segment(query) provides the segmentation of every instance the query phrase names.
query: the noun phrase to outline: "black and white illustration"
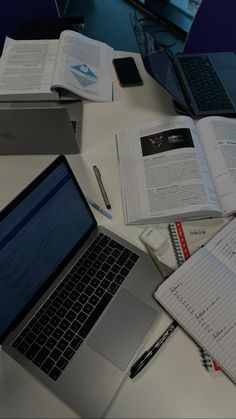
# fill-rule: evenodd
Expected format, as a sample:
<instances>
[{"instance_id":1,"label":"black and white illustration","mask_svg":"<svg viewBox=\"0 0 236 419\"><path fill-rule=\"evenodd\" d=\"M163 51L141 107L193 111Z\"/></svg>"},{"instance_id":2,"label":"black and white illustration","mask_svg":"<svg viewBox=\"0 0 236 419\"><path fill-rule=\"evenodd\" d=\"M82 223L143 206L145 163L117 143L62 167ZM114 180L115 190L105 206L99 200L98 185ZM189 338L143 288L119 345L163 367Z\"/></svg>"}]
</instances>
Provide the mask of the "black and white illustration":
<instances>
[{"instance_id":1,"label":"black and white illustration","mask_svg":"<svg viewBox=\"0 0 236 419\"><path fill-rule=\"evenodd\" d=\"M179 128L171 130L164 131L144 136L140 138L141 142L142 152L142 156L146 156L180 148L194 147L193 138L192 140L191 130L188 128Z\"/></svg>"}]
</instances>

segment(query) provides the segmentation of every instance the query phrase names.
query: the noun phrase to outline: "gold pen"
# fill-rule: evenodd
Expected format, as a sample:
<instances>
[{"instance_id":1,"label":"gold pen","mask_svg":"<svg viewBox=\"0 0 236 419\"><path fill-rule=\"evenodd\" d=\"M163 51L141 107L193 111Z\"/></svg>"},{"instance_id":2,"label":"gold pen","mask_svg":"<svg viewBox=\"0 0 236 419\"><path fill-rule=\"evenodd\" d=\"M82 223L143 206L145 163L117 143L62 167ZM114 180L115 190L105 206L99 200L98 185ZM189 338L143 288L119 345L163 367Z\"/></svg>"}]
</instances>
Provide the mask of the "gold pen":
<instances>
[{"instance_id":1,"label":"gold pen","mask_svg":"<svg viewBox=\"0 0 236 419\"><path fill-rule=\"evenodd\" d=\"M98 184L103 198L105 204L107 209L111 209L111 205L107 195L102 181L100 172L97 166L94 165L93 168Z\"/></svg>"},{"instance_id":2,"label":"gold pen","mask_svg":"<svg viewBox=\"0 0 236 419\"><path fill-rule=\"evenodd\" d=\"M158 259L153 250L150 246L146 245L145 248L146 246L147 251L151 257L153 261L157 267L163 279L167 279L170 274L171 273L167 273L163 265L159 259Z\"/></svg>"}]
</instances>

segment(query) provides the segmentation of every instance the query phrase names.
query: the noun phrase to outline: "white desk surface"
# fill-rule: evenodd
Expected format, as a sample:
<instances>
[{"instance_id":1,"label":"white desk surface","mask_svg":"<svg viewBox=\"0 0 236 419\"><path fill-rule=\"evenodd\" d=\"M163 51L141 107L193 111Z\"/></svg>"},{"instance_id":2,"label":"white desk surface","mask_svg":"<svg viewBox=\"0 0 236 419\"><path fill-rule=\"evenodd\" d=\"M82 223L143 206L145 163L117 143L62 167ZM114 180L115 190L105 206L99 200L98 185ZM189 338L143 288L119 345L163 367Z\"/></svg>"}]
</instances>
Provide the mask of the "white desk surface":
<instances>
[{"instance_id":1,"label":"white desk surface","mask_svg":"<svg viewBox=\"0 0 236 419\"><path fill-rule=\"evenodd\" d=\"M198 346L178 327L149 365L133 380L127 378L108 410L107 418L236 418L236 386L224 375L213 377L201 366ZM138 236L144 227L124 226L115 143L114 136L116 132L134 124L156 120L175 114L169 97L144 71L138 55L133 54L144 80L144 86L117 89L116 101L109 103L85 103L84 110L82 149L80 155L69 155L68 159L82 188L87 195L102 206L103 204L92 169L94 163L100 168L105 186L112 205L113 220L108 220L94 210L97 221L141 247ZM70 418L78 416L34 379L4 352L0 350L0 418ZM25 186L55 158L55 156L9 156L0 158L0 208L2 208ZM167 315L163 314L158 324L149 337L147 347L156 339L170 322ZM174 259L170 246L161 259L174 267ZM117 55L130 55L125 52ZM167 226L161 225L164 230Z\"/></svg>"}]
</instances>

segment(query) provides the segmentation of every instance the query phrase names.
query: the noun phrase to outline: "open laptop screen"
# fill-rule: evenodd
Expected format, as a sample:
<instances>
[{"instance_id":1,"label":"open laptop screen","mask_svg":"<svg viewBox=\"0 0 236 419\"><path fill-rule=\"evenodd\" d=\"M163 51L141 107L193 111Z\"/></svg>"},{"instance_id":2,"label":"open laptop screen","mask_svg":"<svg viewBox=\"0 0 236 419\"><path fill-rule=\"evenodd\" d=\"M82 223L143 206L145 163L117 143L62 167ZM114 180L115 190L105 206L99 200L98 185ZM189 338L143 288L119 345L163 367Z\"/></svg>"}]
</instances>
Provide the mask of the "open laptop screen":
<instances>
[{"instance_id":1,"label":"open laptop screen","mask_svg":"<svg viewBox=\"0 0 236 419\"><path fill-rule=\"evenodd\" d=\"M187 103L179 83L173 64L171 56L167 48L164 48L148 31L143 28L142 24L137 21L134 16L130 15L131 21L145 69L152 76L177 102L179 104L189 113L189 107Z\"/></svg>"},{"instance_id":2,"label":"open laptop screen","mask_svg":"<svg viewBox=\"0 0 236 419\"><path fill-rule=\"evenodd\" d=\"M29 306L32 299L56 272L63 267L70 254L77 249L78 244L85 239L96 224L95 220L83 196L64 157L59 157L54 163L6 208L2 212L0 222L0 337L6 331L22 310Z\"/></svg>"}]
</instances>

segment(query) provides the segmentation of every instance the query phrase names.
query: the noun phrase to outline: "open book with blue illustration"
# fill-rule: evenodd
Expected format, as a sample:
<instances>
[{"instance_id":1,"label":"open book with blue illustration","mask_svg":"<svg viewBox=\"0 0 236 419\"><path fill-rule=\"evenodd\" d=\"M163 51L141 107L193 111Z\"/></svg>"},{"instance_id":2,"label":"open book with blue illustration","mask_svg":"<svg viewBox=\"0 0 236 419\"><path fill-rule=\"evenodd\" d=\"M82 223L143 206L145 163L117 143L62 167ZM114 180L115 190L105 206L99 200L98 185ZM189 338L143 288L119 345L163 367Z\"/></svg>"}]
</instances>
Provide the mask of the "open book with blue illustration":
<instances>
[{"instance_id":1,"label":"open book with blue illustration","mask_svg":"<svg viewBox=\"0 0 236 419\"><path fill-rule=\"evenodd\" d=\"M61 34L59 39L37 40L14 40L10 38L6 38L2 55L0 61L0 101L17 100L29 101L38 100L75 99L81 98L92 101L107 102L112 101L112 69L113 49L109 46L103 43L89 38L77 32L69 30L65 30Z\"/></svg>"}]
</instances>

